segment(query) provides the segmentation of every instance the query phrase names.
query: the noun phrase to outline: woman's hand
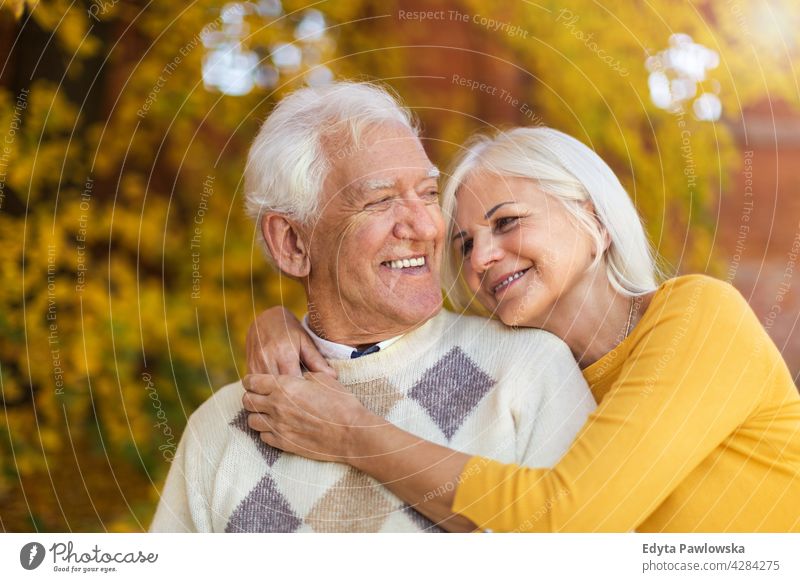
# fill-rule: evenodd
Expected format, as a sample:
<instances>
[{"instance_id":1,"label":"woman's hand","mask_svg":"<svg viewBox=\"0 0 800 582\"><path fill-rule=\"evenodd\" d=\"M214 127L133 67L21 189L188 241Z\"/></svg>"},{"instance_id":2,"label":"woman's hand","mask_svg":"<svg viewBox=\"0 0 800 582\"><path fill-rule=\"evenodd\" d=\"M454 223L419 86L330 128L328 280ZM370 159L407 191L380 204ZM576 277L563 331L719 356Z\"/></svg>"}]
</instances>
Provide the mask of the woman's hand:
<instances>
[{"instance_id":1,"label":"woman's hand","mask_svg":"<svg viewBox=\"0 0 800 582\"><path fill-rule=\"evenodd\" d=\"M261 313L250 327L247 334L246 346L248 370L251 374L262 374L302 376L301 363L308 371L321 372L336 378L336 373L318 351L316 347L295 316L284 307L273 307Z\"/></svg>"},{"instance_id":2,"label":"woman's hand","mask_svg":"<svg viewBox=\"0 0 800 582\"><path fill-rule=\"evenodd\" d=\"M426 441L402 430L367 410L358 400L328 374L308 373L301 377L254 374L246 376L243 381L246 390L242 403L249 412L248 425L261 433L261 440L274 447L315 460L346 463L378 480L399 497L448 531L472 531L476 526L468 519L451 512L456 485L469 456Z\"/></svg>"},{"instance_id":3,"label":"woman's hand","mask_svg":"<svg viewBox=\"0 0 800 582\"><path fill-rule=\"evenodd\" d=\"M367 427L386 424L385 420L371 414L354 395L348 392L330 375L322 373L306 373L301 378L285 375L278 376L259 374L248 375L242 380L247 391L243 397L244 408L249 411L248 426L261 433L262 440L271 446L312 459L348 463L352 456L353 432Z\"/></svg>"}]
</instances>

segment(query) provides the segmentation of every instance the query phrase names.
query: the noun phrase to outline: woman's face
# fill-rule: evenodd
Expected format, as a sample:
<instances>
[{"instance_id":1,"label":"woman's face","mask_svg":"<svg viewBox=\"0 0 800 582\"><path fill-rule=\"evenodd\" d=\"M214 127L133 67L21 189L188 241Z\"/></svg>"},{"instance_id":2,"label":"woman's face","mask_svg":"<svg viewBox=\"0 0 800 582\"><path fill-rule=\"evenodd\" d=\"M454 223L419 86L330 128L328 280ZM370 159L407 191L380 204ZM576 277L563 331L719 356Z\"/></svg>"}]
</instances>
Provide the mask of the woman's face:
<instances>
[{"instance_id":1,"label":"woman's face","mask_svg":"<svg viewBox=\"0 0 800 582\"><path fill-rule=\"evenodd\" d=\"M454 235L451 241L456 257L461 257L464 278L483 306L498 316L505 324L547 328L548 318L569 315L559 311L574 308L574 302L564 299L583 290L595 250L594 242L585 229L580 227L562 202L542 192L532 180L480 172L467 178L457 194Z\"/></svg>"}]
</instances>

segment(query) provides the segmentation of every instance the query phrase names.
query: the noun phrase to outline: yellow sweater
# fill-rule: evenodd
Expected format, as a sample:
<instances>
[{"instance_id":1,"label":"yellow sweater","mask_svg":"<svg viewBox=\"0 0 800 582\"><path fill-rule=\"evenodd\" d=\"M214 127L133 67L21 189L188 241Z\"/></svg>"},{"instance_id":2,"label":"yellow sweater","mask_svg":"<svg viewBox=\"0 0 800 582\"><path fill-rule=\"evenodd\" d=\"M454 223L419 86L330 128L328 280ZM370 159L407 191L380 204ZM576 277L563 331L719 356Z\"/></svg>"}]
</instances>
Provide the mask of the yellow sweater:
<instances>
[{"instance_id":1,"label":"yellow sweater","mask_svg":"<svg viewBox=\"0 0 800 582\"><path fill-rule=\"evenodd\" d=\"M599 405L559 463L552 469L524 468L476 457L464 468L452 510L469 518L480 527L498 531L570 531L715 532L800 532L800 397L785 362L743 297L730 285L704 276L692 275L669 280L659 288L639 323L622 343L583 372Z\"/></svg>"}]
</instances>

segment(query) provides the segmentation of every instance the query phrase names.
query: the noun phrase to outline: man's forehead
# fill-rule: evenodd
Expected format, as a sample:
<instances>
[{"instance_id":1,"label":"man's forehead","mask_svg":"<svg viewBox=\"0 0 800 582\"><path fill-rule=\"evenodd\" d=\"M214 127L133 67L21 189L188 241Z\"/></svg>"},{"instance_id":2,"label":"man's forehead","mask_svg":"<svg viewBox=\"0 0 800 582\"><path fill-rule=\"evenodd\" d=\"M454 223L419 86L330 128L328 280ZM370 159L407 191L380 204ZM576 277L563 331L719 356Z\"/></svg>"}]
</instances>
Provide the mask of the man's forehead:
<instances>
[{"instance_id":1,"label":"man's forehead","mask_svg":"<svg viewBox=\"0 0 800 582\"><path fill-rule=\"evenodd\" d=\"M369 166L382 165L388 163L394 164L401 160L414 165L430 164L430 163L420 138L408 128L394 124L380 124L368 128L358 137L350 136L346 154L341 158L343 162L353 164L357 166Z\"/></svg>"},{"instance_id":2,"label":"man's forehead","mask_svg":"<svg viewBox=\"0 0 800 582\"><path fill-rule=\"evenodd\" d=\"M434 165L430 164L427 168L421 167L410 180L407 176L408 168L403 168L402 173L407 175L398 180L397 171L375 172L361 179L356 179L346 186L335 195L341 200L353 204L359 204L372 193L380 191L389 190L410 186L414 187L421 182L438 179L441 171Z\"/></svg>"},{"instance_id":3,"label":"man's forehead","mask_svg":"<svg viewBox=\"0 0 800 582\"><path fill-rule=\"evenodd\" d=\"M332 156L332 167L329 176L337 196L355 202L359 201L372 192L400 187L404 188L413 187L426 180L437 179L440 172L428 157L419 138L407 128L394 124L381 124L368 129L357 142L352 142Z\"/></svg>"}]
</instances>

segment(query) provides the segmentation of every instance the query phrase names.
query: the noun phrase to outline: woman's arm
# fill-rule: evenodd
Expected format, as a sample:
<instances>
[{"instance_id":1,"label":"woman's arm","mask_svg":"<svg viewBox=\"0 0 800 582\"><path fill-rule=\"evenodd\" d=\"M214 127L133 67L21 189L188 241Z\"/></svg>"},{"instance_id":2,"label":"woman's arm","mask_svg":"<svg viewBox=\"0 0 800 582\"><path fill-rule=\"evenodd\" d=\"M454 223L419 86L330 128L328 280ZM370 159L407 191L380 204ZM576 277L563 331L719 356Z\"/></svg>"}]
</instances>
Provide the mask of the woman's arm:
<instances>
[{"instance_id":1,"label":"woman's arm","mask_svg":"<svg viewBox=\"0 0 800 582\"><path fill-rule=\"evenodd\" d=\"M263 433L264 440L272 446L315 459L347 463L382 482L399 497L445 528L457 531L472 531L475 525L462 517L455 517L451 509L455 492L470 456L426 441L397 427L367 410L360 401L334 380L323 375L306 374L306 380L290 377L251 376L244 380L249 393L244 399L245 409L261 413L251 415L250 427ZM516 461L524 464L552 466L563 454L596 406L567 345L547 333L537 338L542 355L537 361L534 379L525 373L516 374L512 383L515 387L510 405L515 427Z\"/></svg>"},{"instance_id":2,"label":"woman's arm","mask_svg":"<svg viewBox=\"0 0 800 582\"><path fill-rule=\"evenodd\" d=\"M350 465L370 475L390 489L393 493L440 526L451 532L469 532L475 530L475 524L465 517L455 514L451 509L461 473L471 456L427 441L400 429L384 420L379 426L351 431L350 441L351 452L346 460Z\"/></svg>"},{"instance_id":3,"label":"woman's arm","mask_svg":"<svg viewBox=\"0 0 800 582\"><path fill-rule=\"evenodd\" d=\"M298 377L302 375L301 365L310 371L325 373L335 377L336 373L317 350L315 345L295 316L284 307L273 307L262 312L251 325L247 333L246 348L248 369L249 373L278 374L292 375Z\"/></svg>"},{"instance_id":4,"label":"woman's arm","mask_svg":"<svg viewBox=\"0 0 800 582\"><path fill-rule=\"evenodd\" d=\"M449 531L472 531L476 526L467 519L453 514L450 508L459 476L470 456L420 439L370 412L335 380L325 374L306 374L305 379L287 376L249 375L243 380L247 391L243 399L244 407L251 412L248 422L250 427L261 432L263 440L271 446L317 460L346 463L369 474L430 519Z\"/></svg>"},{"instance_id":5,"label":"woman's arm","mask_svg":"<svg viewBox=\"0 0 800 582\"><path fill-rule=\"evenodd\" d=\"M347 462L379 480L400 497L437 522L456 512L481 527L500 531L631 531L647 518L696 466L739 426L756 407L760 396L758 370L745 370L747 358L765 335L743 299L691 289L667 305L651 304L650 309L663 309L653 326L639 334L636 348L623 366L620 377L563 458L553 469L522 468L476 457L472 458L425 442L363 411L354 396L327 398L335 391L313 390L315 384L289 379L250 381L250 389L263 392L264 400L255 399L249 409L263 411L265 415L251 415L251 428L267 431L263 438L270 444L305 456L336 451L328 460ZM316 427L317 433L292 432L291 425ZM312 409L312 417L281 420L281 415L301 414Z\"/></svg>"},{"instance_id":6,"label":"woman's arm","mask_svg":"<svg viewBox=\"0 0 800 582\"><path fill-rule=\"evenodd\" d=\"M473 520L479 526L502 531L631 531L647 519L706 458L753 414L763 396L766 367L753 353L765 353L763 346L769 339L743 298L729 286L703 277L676 285L651 304L652 316L642 321L617 378L563 459L551 470L524 468L483 459L471 459L465 468L460 488L456 491L453 510Z\"/></svg>"}]
</instances>

